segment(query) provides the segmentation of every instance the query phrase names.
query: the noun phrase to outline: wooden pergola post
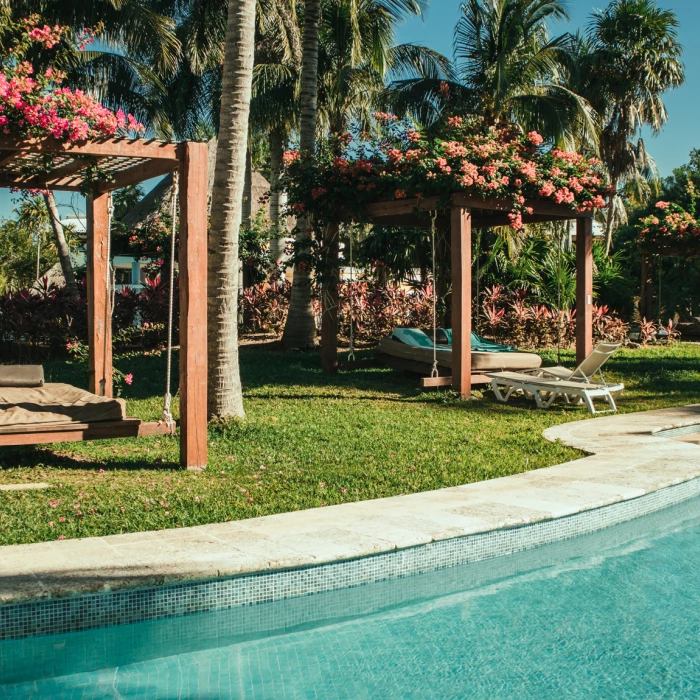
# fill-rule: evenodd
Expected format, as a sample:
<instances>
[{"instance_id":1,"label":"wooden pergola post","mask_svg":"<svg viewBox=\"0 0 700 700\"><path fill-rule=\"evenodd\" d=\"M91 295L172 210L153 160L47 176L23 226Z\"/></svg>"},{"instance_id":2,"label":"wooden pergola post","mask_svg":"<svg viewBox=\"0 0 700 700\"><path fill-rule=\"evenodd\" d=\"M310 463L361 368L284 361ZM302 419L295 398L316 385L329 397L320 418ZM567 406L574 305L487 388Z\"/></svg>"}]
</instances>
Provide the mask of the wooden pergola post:
<instances>
[{"instance_id":1,"label":"wooden pergola post","mask_svg":"<svg viewBox=\"0 0 700 700\"><path fill-rule=\"evenodd\" d=\"M207 225L208 218L207 203L207 170L208 152L206 143L187 142L180 145L180 216L179 239L180 349L180 464L187 468L205 467L207 463Z\"/></svg>"},{"instance_id":2,"label":"wooden pergola post","mask_svg":"<svg viewBox=\"0 0 700 700\"><path fill-rule=\"evenodd\" d=\"M641 277L640 292L639 311L641 318L649 320L653 319L652 298L652 286L653 282L652 269L652 265L647 255L643 253L641 263Z\"/></svg>"},{"instance_id":3,"label":"wooden pergola post","mask_svg":"<svg viewBox=\"0 0 700 700\"><path fill-rule=\"evenodd\" d=\"M323 371L327 374L335 374L338 370L338 332L339 310L339 282L340 276L339 253L339 224L330 224L325 227L323 238L323 253L322 257L324 266L322 289L321 355Z\"/></svg>"},{"instance_id":4,"label":"wooden pergola post","mask_svg":"<svg viewBox=\"0 0 700 700\"><path fill-rule=\"evenodd\" d=\"M470 209L462 207L451 207L451 256L452 278L452 388L464 398L471 397L472 368L471 357L471 240L472 218Z\"/></svg>"},{"instance_id":5,"label":"wooden pergola post","mask_svg":"<svg viewBox=\"0 0 700 700\"><path fill-rule=\"evenodd\" d=\"M109 235L109 215L108 211L109 193L95 193L87 199L87 268L86 272L88 319L88 344L89 392L108 397L113 397L112 368L112 345L111 302L108 283L109 267L108 247Z\"/></svg>"},{"instance_id":6,"label":"wooden pergola post","mask_svg":"<svg viewBox=\"0 0 700 700\"><path fill-rule=\"evenodd\" d=\"M577 364L581 362L589 355L593 348L592 305L593 283L593 217L582 217L577 219L576 258L576 358Z\"/></svg>"}]
</instances>

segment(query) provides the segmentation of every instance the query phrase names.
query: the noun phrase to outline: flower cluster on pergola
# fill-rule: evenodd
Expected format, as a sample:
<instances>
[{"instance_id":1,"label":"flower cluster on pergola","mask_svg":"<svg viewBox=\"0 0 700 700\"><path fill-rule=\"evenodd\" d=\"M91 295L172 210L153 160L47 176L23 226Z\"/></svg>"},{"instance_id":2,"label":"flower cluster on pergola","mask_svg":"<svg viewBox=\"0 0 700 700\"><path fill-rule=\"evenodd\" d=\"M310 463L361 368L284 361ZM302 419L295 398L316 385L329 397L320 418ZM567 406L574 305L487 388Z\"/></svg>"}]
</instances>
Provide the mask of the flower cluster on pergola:
<instances>
[{"instance_id":1,"label":"flower cluster on pergola","mask_svg":"<svg viewBox=\"0 0 700 700\"><path fill-rule=\"evenodd\" d=\"M89 390L94 393L104 385L104 395L112 397L112 346L111 313L108 280L109 221L108 200L111 191L176 171L180 174L179 278L180 310L180 462L185 467L204 467L207 461L207 293L207 144L193 142L173 143L123 137L70 141L51 138L15 138L0 136L0 186L22 190L62 190L87 192L87 286L89 365ZM28 444L96 438L125 437L163 432L162 424L125 421L121 426L100 427L97 423L70 431L52 432L29 431L24 435L0 436L0 444Z\"/></svg>"},{"instance_id":2,"label":"flower cluster on pergola","mask_svg":"<svg viewBox=\"0 0 700 700\"><path fill-rule=\"evenodd\" d=\"M470 396L473 381L471 355L472 308L472 230L507 225L511 222L512 200L480 197L458 192L448 197L409 198L371 203L355 215L348 213L343 223L361 221L383 226L428 228L431 224L430 212L437 211L439 226L450 227L452 287L452 388L465 398ZM592 233L593 210L578 211L565 204L541 200L532 200L525 203L530 214L522 215L523 224L575 220L577 228L576 245L576 361L580 361L592 351L593 238ZM339 229L337 223L326 226L324 238L325 259L334 262L326 277L323 295L322 338L322 358L324 371L331 373L338 370L338 335Z\"/></svg>"}]
</instances>

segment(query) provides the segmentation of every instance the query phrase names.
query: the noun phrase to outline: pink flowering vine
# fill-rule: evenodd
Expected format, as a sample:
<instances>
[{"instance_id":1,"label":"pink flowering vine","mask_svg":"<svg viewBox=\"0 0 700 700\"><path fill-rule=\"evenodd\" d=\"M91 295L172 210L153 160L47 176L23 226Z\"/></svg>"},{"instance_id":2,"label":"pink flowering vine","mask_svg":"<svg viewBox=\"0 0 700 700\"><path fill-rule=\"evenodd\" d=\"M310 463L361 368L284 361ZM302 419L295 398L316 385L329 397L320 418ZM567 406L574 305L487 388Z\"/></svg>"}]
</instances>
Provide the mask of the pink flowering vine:
<instances>
[{"instance_id":1,"label":"pink flowering vine","mask_svg":"<svg viewBox=\"0 0 700 700\"><path fill-rule=\"evenodd\" d=\"M135 117L120 110L112 112L83 91L64 86L65 74L53 67L40 72L26 59L38 46L58 61L58 48L70 51L84 50L94 39L94 33L87 28L75 34L67 27L42 25L38 15L34 15L11 27L17 37L5 56L0 57L0 133L7 135L13 134L22 138L49 137L76 142L128 133L141 134L145 130Z\"/></svg>"},{"instance_id":2,"label":"pink flowering vine","mask_svg":"<svg viewBox=\"0 0 700 700\"><path fill-rule=\"evenodd\" d=\"M485 198L497 198L513 202L509 220L511 227L517 230L524 226L524 216L532 213L534 200L545 199L570 207L572 211L583 212L604 208L610 190L601 160L560 149L544 147L544 138L534 130L524 135L511 126L488 126L482 121L456 116L449 117L428 136L390 114L382 112L374 114L381 136L374 138L360 131L351 141L347 136L313 156L290 150L284 156L285 175L282 182L288 192L290 214L311 213L318 229L326 223L343 220L350 214L360 220L365 206L371 202L434 196L447 196L462 191Z\"/></svg>"}]
</instances>

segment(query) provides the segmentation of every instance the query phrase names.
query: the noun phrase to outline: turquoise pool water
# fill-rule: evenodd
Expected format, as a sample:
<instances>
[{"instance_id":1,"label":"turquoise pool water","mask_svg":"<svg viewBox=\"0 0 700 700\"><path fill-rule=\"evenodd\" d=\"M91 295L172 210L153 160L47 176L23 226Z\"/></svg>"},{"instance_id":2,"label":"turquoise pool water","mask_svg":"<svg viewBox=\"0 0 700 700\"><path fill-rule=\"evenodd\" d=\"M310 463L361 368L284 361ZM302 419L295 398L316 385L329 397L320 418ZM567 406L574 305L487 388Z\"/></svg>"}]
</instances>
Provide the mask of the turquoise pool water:
<instances>
[{"instance_id":1,"label":"turquoise pool water","mask_svg":"<svg viewBox=\"0 0 700 700\"><path fill-rule=\"evenodd\" d=\"M379 584L245 608L69 634L0 643L0 698L103 699L336 698L700 698L700 498L677 506L588 536L497 559Z\"/></svg>"}]
</instances>

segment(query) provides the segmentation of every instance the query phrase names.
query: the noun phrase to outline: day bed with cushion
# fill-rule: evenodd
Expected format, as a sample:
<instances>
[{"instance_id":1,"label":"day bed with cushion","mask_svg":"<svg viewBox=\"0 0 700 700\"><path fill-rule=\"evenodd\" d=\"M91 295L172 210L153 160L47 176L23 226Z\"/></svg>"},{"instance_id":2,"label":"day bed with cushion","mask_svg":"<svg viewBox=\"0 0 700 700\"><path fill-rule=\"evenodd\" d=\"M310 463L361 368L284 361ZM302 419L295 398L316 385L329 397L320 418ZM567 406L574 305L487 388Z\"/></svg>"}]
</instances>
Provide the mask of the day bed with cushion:
<instances>
[{"instance_id":1,"label":"day bed with cushion","mask_svg":"<svg viewBox=\"0 0 700 700\"><path fill-rule=\"evenodd\" d=\"M380 340L374 355L387 363L427 375L431 372L433 360L433 338L420 329L406 328L398 328L388 338ZM482 383L488 383L485 373L490 371L521 370L534 370L541 366L541 359L537 354L518 351L511 347L501 345L472 333L471 342L472 376L478 380L483 379ZM452 332L448 329L439 329L436 335L436 352L438 368L442 374L450 374L452 367Z\"/></svg>"},{"instance_id":2,"label":"day bed with cushion","mask_svg":"<svg viewBox=\"0 0 700 700\"><path fill-rule=\"evenodd\" d=\"M44 382L43 367L36 365L0 365L0 445L18 445L106 438L113 437L131 437L150 434L162 434L170 430L161 422L144 424L140 419L127 417L124 399L99 396L68 384Z\"/></svg>"}]
</instances>

